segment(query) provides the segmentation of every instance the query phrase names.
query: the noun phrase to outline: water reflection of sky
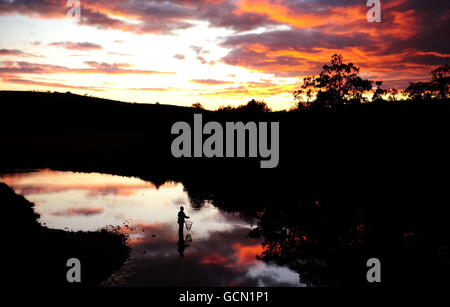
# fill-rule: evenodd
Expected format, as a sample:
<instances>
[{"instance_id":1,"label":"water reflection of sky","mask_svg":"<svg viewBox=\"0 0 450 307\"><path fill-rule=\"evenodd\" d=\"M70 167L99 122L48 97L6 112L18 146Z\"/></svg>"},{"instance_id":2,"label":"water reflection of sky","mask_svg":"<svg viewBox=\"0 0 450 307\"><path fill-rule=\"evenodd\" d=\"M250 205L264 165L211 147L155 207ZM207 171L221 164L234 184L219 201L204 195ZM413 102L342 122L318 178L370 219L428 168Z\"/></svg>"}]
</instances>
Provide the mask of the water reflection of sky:
<instances>
[{"instance_id":1,"label":"water reflection of sky","mask_svg":"<svg viewBox=\"0 0 450 307\"><path fill-rule=\"evenodd\" d=\"M131 261L115 274L113 283L128 286L250 286L301 286L298 274L287 268L265 263L255 257L262 252L261 242L248 236L251 226L235 214L223 213L208 202L199 211L190 208L187 194L180 183L167 183L157 188L151 183L135 178L93 173L81 173L40 170L31 172L2 175L0 180L35 204L35 211L41 215L40 222L48 227L78 231L96 230L108 226L118 226L130 236L128 244L133 248ZM181 244L178 230L177 213L182 204L186 212L193 224L191 231L184 230ZM180 245L185 252L180 258Z\"/></svg>"}]
</instances>

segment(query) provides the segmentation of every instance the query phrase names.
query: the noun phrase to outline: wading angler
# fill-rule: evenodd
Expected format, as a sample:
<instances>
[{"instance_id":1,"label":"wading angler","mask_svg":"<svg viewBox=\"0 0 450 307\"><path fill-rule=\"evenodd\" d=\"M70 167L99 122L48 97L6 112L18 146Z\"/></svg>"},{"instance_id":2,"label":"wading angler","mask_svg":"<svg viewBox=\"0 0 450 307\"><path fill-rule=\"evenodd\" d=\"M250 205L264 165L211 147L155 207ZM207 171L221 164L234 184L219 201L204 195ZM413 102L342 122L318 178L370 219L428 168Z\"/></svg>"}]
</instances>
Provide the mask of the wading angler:
<instances>
[{"instance_id":1,"label":"wading angler","mask_svg":"<svg viewBox=\"0 0 450 307\"><path fill-rule=\"evenodd\" d=\"M191 126L187 123L182 121L174 123L171 130L171 134L178 135L173 141L171 147L172 154L175 158L188 157L205 158L220 157L218 158L248 157L255 158L259 156L262 160L260 163L260 168L276 168L279 162L279 122L259 122L258 124L254 122L248 122L245 124L242 122L225 122L225 129L219 122L211 121L203 125L202 118L202 114L194 114L193 143L191 147L192 139ZM269 133L270 135L270 145L269 142Z\"/></svg>"}]
</instances>

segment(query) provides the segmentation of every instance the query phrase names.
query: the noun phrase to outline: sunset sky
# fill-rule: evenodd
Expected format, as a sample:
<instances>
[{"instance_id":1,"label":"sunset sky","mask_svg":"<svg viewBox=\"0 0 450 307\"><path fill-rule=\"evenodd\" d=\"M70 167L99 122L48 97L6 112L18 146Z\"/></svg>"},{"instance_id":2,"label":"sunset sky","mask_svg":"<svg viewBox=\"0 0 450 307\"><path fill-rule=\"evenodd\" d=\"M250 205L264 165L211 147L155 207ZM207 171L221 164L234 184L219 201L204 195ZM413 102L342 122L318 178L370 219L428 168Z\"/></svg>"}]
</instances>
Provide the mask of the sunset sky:
<instances>
[{"instance_id":1,"label":"sunset sky","mask_svg":"<svg viewBox=\"0 0 450 307\"><path fill-rule=\"evenodd\" d=\"M292 92L303 76L319 72L323 64L328 63L332 54L341 53L346 61L352 61L361 67L361 75L372 80L383 80L386 87L404 88L408 82L429 79L428 72L436 67L450 62L450 6L448 0L387 0L381 1L382 23L369 23L366 18L367 11L366 0L165 0L142 1L136 0L81 0L81 21L77 22L66 16L68 9L66 0L0 0L0 90L17 90L66 91L125 101L187 105L200 101L207 109L215 109L221 105L240 105L253 98L264 100L275 110L290 108L293 104Z\"/></svg>"}]
</instances>

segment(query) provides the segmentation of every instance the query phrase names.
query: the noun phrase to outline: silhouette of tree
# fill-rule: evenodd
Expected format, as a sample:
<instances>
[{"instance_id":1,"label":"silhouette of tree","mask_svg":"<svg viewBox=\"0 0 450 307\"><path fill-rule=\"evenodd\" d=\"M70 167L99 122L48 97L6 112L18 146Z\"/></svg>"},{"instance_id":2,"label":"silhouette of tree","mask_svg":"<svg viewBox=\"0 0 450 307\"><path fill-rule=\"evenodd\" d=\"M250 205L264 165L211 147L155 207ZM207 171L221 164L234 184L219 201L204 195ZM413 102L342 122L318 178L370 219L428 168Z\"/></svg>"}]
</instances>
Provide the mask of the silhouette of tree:
<instances>
[{"instance_id":1,"label":"silhouette of tree","mask_svg":"<svg viewBox=\"0 0 450 307\"><path fill-rule=\"evenodd\" d=\"M383 81L376 81L375 83L377 87L374 92L372 98L372 102L383 101L383 100L382 96L386 94L387 94L388 90L382 88Z\"/></svg>"},{"instance_id":2,"label":"silhouette of tree","mask_svg":"<svg viewBox=\"0 0 450 307\"><path fill-rule=\"evenodd\" d=\"M262 101L256 101L255 99L251 99L247 104L238 106L239 107L234 107L230 105L226 106L220 106L217 110L217 111L228 112L238 112L257 113L270 112L272 111L270 107L268 106L266 102Z\"/></svg>"},{"instance_id":3,"label":"silhouette of tree","mask_svg":"<svg viewBox=\"0 0 450 307\"><path fill-rule=\"evenodd\" d=\"M193 103L191 107L195 109L202 110L204 110L205 109L201 103L199 102L195 102L197 103Z\"/></svg>"},{"instance_id":4,"label":"silhouette of tree","mask_svg":"<svg viewBox=\"0 0 450 307\"><path fill-rule=\"evenodd\" d=\"M407 89L405 91L411 99L416 100L421 100L440 99L444 100L449 98L450 70L450 65L446 64L446 65L441 66L430 72L431 76L431 81L427 82L411 82Z\"/></svg>"},{"instance_id":5,"label":"silhouette of tree","mask_svg":"<svg viewBox=\"0 0 450 307\"><path fill-rule=\"evenodd\" d=\"M394 88L382 88L383 82L384 81L376 81L375 83L376 87L373 92L373 94L371 100L372 103L395 102L397 101L398 90Z\"/></svg>"},{"instance_id":6,"label":"silhouette of tree","mask_svg":"<svg viewBox=\"0 0 450 307\"><path fill-rule=\"evenodd\" d=\"M407 93L408 97L414 100L421 100L432 99L433 94L432 96L431 86L430 82L411 82L407 89L404 91Z\"/></svg>"},{"instance_id":7,"label":"silhouette of tree","mask_svg":"<svg viewBox=\"0 0 450 307\"><path fill-rule=\"evenodd\" d=\"M438 97L441 99L445 99L449 97L450 69L450 65L446 64L446 65L441 66L431 72L432 78L431 84L433 88L434 91L438 93Z\"/></svg>"},{"instance_id":8,"label":"silhouette of tree","mask_svg":"<svg viewBox=\"0 0 450 307\"><path fill-rule=\"evenodd\" d=\"M322 71L317 77L313 76L309 76L304 78L300 89L294 92L294 99L299 101L299 105L302 104L307 106L318 105L322 107L331 107L344 104L355 103L359 103L365 99L361 96L365 91L369 91L372 87L372 81L363 79L358 75L360 68L352 63L347 64L343 63L343 59L342 55L334 54L331 59L331 65L324 65ZM312 98L315 92L317 92L316 98L313 102Z\"/></svg>"},{"instance_id":9,"label":"silhouette of tree","mask_svg":"<svg viewBox=\"0 0 450 307\"><path fill-rule=\"evenodd\" d=\"M216 110L218 111L225 112L229 112L235 110L235 107L231 106L232 105L228 105L226 106L218 106L220 107Z\"/></svg>"},{"instance_id":10,"label":"silhouette of tree","mask_svg":"<svg viewBox=\"0 0 450 307\"><path fill-rule=\"evenodd\" d=\"M257 101L254 99L253 99L250 101L245 105L238 106L236 109L238 111L242 111L256 113L266 112L270 112L272 111L270 107L268 107L267 103L263 101Z\"/></svg>"},{"instance_id":11,"label":"silhouette of tree","mask_svg":"<svg viewBox=\"0 0 450 307\"><path fill-rule=\"evenodd\" d=\"M394 88L391 88L387 90L388 100L392 102L395 102L397 100L397 96L399 92L398 90Z\"/></svg>"}]
</instances>

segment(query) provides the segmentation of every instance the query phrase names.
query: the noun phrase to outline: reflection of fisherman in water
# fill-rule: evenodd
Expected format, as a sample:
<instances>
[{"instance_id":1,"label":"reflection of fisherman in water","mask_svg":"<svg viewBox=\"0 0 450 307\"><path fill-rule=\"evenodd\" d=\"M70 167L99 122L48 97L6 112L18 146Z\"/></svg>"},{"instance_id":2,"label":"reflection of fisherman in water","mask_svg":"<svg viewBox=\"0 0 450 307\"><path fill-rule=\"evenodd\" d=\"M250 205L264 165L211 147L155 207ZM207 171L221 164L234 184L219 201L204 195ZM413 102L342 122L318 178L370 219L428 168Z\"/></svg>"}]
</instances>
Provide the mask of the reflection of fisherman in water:
<instances>
[{"instance_id":1,"label":"reflection of fisherman in water","mask_svg":"<svg viewBox=\"0 0 450 307\"><path fill-rule=\"evenodd\" d=\"M180 207L180 211L178 213L179 234L178 247L178 252L181 258L182 256L183 258L185 248L189 246L185 244L183 229L185 221L186 218L190 218L189 217L185 215L183 207Z\"/></svg>"}]
</instances>

